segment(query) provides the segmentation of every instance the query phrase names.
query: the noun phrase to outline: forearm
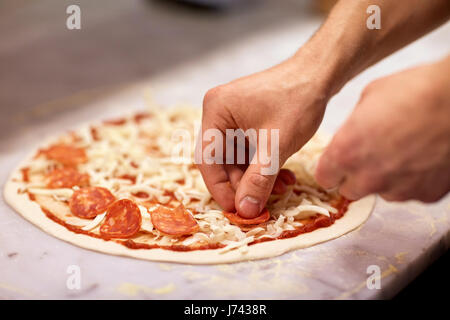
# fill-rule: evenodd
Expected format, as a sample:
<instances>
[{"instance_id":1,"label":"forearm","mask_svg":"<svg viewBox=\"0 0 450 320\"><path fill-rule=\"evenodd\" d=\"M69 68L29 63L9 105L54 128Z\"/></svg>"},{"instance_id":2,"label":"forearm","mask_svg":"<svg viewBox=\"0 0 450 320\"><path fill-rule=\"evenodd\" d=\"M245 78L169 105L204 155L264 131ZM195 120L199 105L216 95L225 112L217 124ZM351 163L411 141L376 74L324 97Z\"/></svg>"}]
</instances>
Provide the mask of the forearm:
<instances>
[{"instance_id":1,"label":"forearm","mask_svg":"<svg viewBox=\"0 0 450 320\"><path fill-rule=\"evenodd\" d=\"M450 15L450 2L446 0L408 0L406 5L400 4L399 1L383 0L375 2L381 8L381 29L368 29L365 22L370 15L365 11L374 2L370 0L343 0L338 2L323 25L313 37L293 56L291 60L300 62L299 65L304 65L305 60L314 67L309 75L321 80L326 95L330 97L339 91L346 82L371 65L430 31L446 21Z\"/></svg>"}]
</instances>

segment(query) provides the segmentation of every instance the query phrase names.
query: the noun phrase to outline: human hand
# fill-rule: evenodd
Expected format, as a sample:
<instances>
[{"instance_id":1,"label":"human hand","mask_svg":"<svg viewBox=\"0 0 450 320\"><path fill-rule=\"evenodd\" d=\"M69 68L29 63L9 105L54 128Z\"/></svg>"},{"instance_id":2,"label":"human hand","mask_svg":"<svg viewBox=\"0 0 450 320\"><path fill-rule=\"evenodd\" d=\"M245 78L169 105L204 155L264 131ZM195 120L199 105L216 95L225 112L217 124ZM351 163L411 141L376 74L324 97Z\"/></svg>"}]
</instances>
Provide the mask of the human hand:
<instances>
[{"instance_id":1,"label":"human hand","mask_svg":"<svg viewBox=\"0 0 450 320\"><path fill-rule=\"evenodd\" d=\"M352 114L336 134L319 161L316 173L316 181L326 189L337 187L343 196L355 200L372 193L378 193L386 200L400 201L414 199L429 202L436 201L445 195L450 189L450 57L441 62L404 71L375 81L367 86Z\"/></svg>"},{"instance_id":2,"label":"human hand","mask_svg":"<svg viewBox=\"0 0 450 320\"><path fill-rule=\"evenodd\" d=\"M325 88L318 79L318 74L300 66L308 65L293 58L268 70L244 77L212 89L205 96L203 106L202 133L209 129L218 129L225 141L226 129L241 129L245 131L249 129L265 129L269 131L273 129L279 129L279 169L288 157L297 151L310 139L317 129L322 119L328 97ZM271 193L283 193L286 189L286 185L295 183L295 176L289 170L281 170L279 174L262 174L262 168L267 166L258 159L252 164L247 156L244 164L208 164L204 161L198 165L207 187L216 201L227 211L237 210L238 214L245 218L252 218L259 215ZM205 160L204 151L207 145L204 141L202 146L197 145L197 153L201 148L203 160ZM257 153L262 147L259 138L255 145L251 145ZM269 132L268 146L272 143ZM249 149L247 144L247 155Z\"/></svg>"}]
</instances>

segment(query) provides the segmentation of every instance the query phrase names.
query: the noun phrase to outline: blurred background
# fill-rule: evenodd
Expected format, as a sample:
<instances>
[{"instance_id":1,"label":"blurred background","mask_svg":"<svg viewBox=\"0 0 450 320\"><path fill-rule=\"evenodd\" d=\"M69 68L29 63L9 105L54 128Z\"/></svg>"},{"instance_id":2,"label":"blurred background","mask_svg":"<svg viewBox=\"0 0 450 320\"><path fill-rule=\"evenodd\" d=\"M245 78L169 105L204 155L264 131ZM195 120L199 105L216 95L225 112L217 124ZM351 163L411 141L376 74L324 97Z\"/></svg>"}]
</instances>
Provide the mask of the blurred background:
<instances>
[{"instance_id":1,"label":"blurred background","mask_svg":"<svg viewBox=\"0 0 450 320\"><path fill-rule=\"evenodd\" d=\"M186 1L164 0L102 0L90 1L42 0L38 1L20 0L0 0L0 106L2 114L2 129L10 123L6 118L25 111L33 106L84 91L120 85L149 77L188 61L199 59L209 52L256 33L298 20L305 15L321 17L333 0L284 0L280 1L258 0L196 0ZM75 3L81 7L81 30L67 30L66 25L66 7Z\"/></svg>"}]
</instances>

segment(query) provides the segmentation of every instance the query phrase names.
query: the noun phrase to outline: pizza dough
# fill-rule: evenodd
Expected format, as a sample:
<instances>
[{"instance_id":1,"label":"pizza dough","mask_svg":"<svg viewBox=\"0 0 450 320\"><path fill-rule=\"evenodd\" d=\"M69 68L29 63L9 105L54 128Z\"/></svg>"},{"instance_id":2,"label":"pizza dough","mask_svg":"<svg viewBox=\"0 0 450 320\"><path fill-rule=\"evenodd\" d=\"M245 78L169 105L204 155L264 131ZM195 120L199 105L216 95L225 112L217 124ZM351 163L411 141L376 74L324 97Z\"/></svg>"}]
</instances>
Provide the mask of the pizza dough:
<instances>
[{"instance_id":1,"label":"pizza dough","mask_svg":"<svg viewBox=\"0 0 450 320\"><path fill-rule=\"evenodd\" d=\"M206 249L186 251L177 251L159 248L149 249L132 249L114 241L108 241L82 234L72 232L62 225L48 218L43 212L41 206L51 211L55 210L70 215L70 210L59 202L48 196L39 196L39 204L31 200L26 192L21 193L17 191L24 187L21 169L31 161L36 152L36 150L12 172L4 188L4 197L7 203L28 220L52 236L84 248L109 254L125 256L141 259L148 260L197 264L218 264L273 257L289 251L307 247L339 237L357 228L367 220L375 203L375 196L369 196L351 203L344 216L338 219L330 226L321 228L289 238L272 240L249 245L245 250L233 250L232 246L219 249ZM290 163L291 167L300 166L296 161ZM42 145L47 146L51 141Z\"/></svg>"},{"instance_id":2,"label":"pizza dough","mask_svg":"<svg viewBox=\"0 0 450 320\"><path fill-rule=\"evenodd\" d=\"M248 252L230 251L221 254L216 250L200 250L181 252L162 249L140 250L131 250L119 244L90 237L85 235L72 233L60 224L54 222L46 217L38 204L29 200L27 194L18 194L17 189L19 185L10 179L5 186L4 193L5 200L26 219L34 224L50 235L78 246L84 248L108 254L126 256L146 260L186 263L193 264L219 264L274 257L293 250L309 247L323 242L337 238L359 227L368 219L375 203L375 196L369 196L350 204L349 208L345 215L329 227L320 229L291 238L258 243L248 247ZM18 175L17 170L12 176Z\"/></svg>"}]
</instances>

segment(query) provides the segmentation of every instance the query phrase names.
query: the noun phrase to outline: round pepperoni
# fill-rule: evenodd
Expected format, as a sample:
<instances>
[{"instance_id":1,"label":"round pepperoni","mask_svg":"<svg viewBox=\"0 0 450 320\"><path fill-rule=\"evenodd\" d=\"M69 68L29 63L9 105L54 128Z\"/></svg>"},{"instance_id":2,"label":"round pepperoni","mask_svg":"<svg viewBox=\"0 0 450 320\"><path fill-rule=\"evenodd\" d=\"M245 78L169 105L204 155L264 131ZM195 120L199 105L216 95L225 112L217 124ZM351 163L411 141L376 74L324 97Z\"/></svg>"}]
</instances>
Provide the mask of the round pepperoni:
<instances>
[{"instance_id":1,"label":"round pepperoni","mask_svg":"<svg viewBox=\"0 0 450 320\"><path fill-rule=\"evenodd\" d=\"M199 227L194 217L181 205L174 209L171 209L166 207L160 206L158 208L151 212L151 219L153 224L156 229L165 234L175 236L189 235L198 231Z\"/></svg>"},{"instance_id":2,"label":"round pepperoni","mask_svg":"<svg viewBox=\"0 0 450 320\"><path fill-rule=\"evenodd\" d=\"M225 217L233 224L238 225L254 225L263 223L269 220L270 218L270 214L269 212L265 207L262 212L259 216L255 218L247 219L241 217L236 213L234 213L224 212Z\"/></svg>"},{"instance_id":3,"label":"round pepperoni","mask_svg":"<svg viewBox=\"0 0 450 320\"><path fill-rule=\"evenodd\" d=\"M103 236L111 238L129 238L138 232L140 228L142 220L140 211L138 207L133 201L126 199L122 199L115 202L108 208L105 220L100 228L100 232Z\"/></svg>"},{"instance_id":4,"label":"round pepperoni","mask_svg":"<svg viewBox=\"0 0 450 320\"><path fill-rule=\"evenodd\" d=\"M110 191L104 188L100 187L87 187L76 190L73 194L70 200L69 204L71 212L76 216L82 218L93 218L99 214L104 212L115 200L115 198Z\"/></svg>"},{"instance_id":5,"label":"round pepperoni","mask_svg":"<svg viewBox=\"0 0 450 320\"><path fill-rule=\"evenodd\" d=\"M54 145L43 151L47 158L51 160L54 160L68 166L73 166L81 163L85 163L87 161L87 157L84 149L72 146L61 144L57 145Z\"/></svg>"},{"instance_id":6,"label":"round pepperoni","mask_svg":"<svg viewBox=\"0 0 450 320\"><path fill-rule=\"evenodd\" d=\"M47 188L71 188L74 186L87 186L89 183L89 174L83 174L79 173L76 169L70 167L66 167L61 169L56 169L50 172L47 177L48 179Z\"/></svg>"}]
</instances>

